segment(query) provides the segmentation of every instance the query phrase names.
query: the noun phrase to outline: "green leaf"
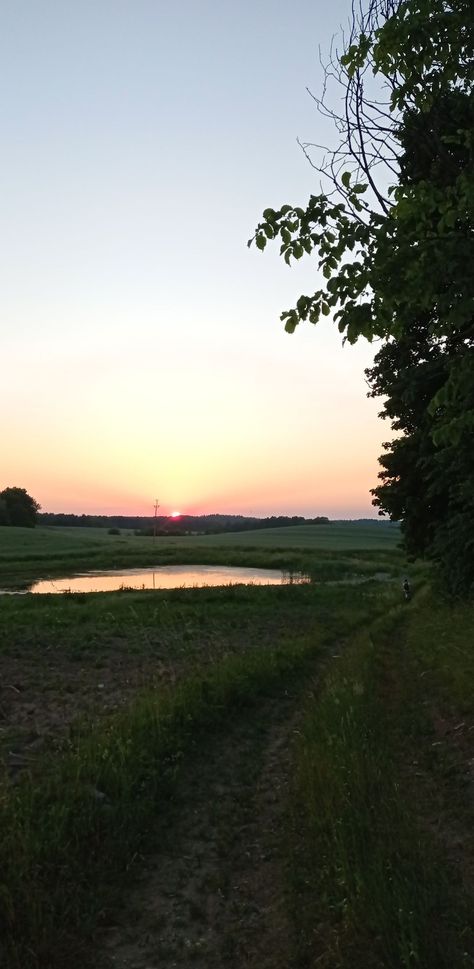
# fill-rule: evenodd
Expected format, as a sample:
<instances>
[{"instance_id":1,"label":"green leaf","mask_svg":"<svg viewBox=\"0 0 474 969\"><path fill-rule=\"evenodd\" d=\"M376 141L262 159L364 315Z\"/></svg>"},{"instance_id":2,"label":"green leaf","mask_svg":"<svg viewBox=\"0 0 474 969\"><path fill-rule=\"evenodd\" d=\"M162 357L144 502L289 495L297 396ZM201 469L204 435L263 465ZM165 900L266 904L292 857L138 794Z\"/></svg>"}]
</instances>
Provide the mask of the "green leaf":
<instances>
[{"instance_id":1,"label":"green leaf","mask_svg":"<svg viewBox=\"0 0 474 969\"><path fill-rule=\"evenodd\" d=\"M259 233L256 237L256 245L259 250L262 251L265 249L266 243L267 241L265 236L263 233Z\"/></svg>"},{"instance_id":2,"label":"green leaf","mask_svg":"<svg viewBox=\"0 0 474 969\"><path fill-rule=\"evenodd\" d=\"M309 318L312 324L316 324L319 320L320 312L320 305L318 301L314 301L311 306L310 312L309 314Z\"/></svg>"},{"instance_id":3,"label":"green leaf","mask_svg":"<svg viewBox=\"0 0 474 969\"><path fill-rule=\"evenodd\" d=\"M308 307L308 301L309 303L308 297L303 295L299 297L296 305L298 312L300 316L306 312Z\"/></svg>"},{"instance_id":4,"label":"green leaf","mask_svg":"<svg viewBox=\"0 0 474 969\"><path fill-rule=\"evenodd\" d=\"M352 173L348 171L346 171L342 174L341 179L342 185L347 189L349 189L352 175Z\"/></svg>"},{"instance_id":5,"label":"green leaf","mask_svg":"<svg viewBox=\"0 0 474 969\"><path fill-rule=\"evenodd\" d=\"M351 345L356 343L359 335L359 330L356 324L351 322L347 327L347 340Z\"/></svg>"}]
</instances>

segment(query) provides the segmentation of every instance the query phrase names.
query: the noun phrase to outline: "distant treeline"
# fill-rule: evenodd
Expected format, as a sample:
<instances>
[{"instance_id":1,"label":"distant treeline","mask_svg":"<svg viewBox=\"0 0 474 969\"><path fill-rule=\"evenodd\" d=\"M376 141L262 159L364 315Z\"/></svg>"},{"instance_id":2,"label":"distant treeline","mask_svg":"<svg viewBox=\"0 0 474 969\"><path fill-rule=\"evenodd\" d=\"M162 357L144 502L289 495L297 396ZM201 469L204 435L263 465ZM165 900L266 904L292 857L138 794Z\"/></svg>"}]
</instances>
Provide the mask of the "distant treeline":
<instances>
[{"instance_id":1,"label":"distant treeline","mask_svg":"<svg viewBox=\"0 0 474 969\"><path fill-rule=\"evenodd\" d=\"M152 516L107 516L43 513L38 515L39 524L44 525L68 527L96 527L122 530L132 530L141 535L157 535L204 534L213 534L221 532L237 531L298 525L309 525L330 524L329 519L323 515L310 519L299 516L273 516L265 518L249 517L238 515L225 515L217 514L197 516L183 515L178 518L157 515L156 521Z\"/></svg>"}]
</instances>

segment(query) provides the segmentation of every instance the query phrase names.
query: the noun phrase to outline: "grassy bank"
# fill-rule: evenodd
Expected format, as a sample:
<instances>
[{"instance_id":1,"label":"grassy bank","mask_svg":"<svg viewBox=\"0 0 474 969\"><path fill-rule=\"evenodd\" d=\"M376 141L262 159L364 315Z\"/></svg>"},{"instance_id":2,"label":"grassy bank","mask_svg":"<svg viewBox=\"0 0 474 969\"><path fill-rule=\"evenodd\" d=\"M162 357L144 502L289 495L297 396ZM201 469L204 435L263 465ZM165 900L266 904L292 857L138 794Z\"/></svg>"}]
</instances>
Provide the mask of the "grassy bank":
<instances>
[{"instance_id":1,"label":"grassy bank","mask_svg":"<svg viewBox=\"0 0 474 969\"><path fill-rule=\"evenodd\" d=\"M402 556L397 550L398 530L376 524L364 526L347 523L328 526L303 526L204 536L185 536L181 538L143 538L130 533L111 535L104 529L38 527L30 529L0 527L0 586L6 588L25 583L36 578L71 574L78 571L175 564L202 564L268 567L296 571L308 571L318 579L339 578L347 574L371 574L375 571L402 568Z\"/></svg>"},{"instance_id":2,"label":"grassy bank","mask_svg":"<svg viewBox=\"0 0 474 969\"><path fill-rule=\"evenodd\" d=\"M425 593L406 610L399 609L376 624L371 632L362 631L329 675L323 692L307 712L298 753L298 771L293 800L291 886L301 964L336 969L394 969L417 966L428 969L474 965L474 921L472 917L474 842L472 834L474 815L468 777L472 754L474 664L469 644L474 624L474 607L453 608L435 603Z\"/></svg>"},{"instance_id":3,"label":"grassy bank","mask_svg":"<svg viewBox=\"0 0 474 969\"><path fill-rule=\"evenodd\" d=\"M5 597L0 602L1 613L0 652L23 656L26 650L36 651L44 659L45 653L67 655L80 659L92 656L97 660L103 652L123 646L128 653L164 655L168 648L176 656L185 651L210 654L215 658L230 648L233 640L238 640L237 646L264 645L282 633L287 638L292 631L297 633L316 623L327 624L331 629L344 628L348 614L363 617L393 598L393 589L388 583L368 582L356 587L301 584L277 586L240 586L136 592Z\"/></svg>"}]
</instances>

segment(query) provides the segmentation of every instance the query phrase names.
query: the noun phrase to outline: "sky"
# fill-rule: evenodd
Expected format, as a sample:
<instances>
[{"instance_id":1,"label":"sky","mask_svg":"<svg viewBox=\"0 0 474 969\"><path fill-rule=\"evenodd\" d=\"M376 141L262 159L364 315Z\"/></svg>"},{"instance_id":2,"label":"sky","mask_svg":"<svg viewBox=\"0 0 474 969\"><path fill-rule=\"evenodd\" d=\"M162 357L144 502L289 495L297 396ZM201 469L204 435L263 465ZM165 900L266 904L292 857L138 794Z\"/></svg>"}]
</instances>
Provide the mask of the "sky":
<instances>
[{"instance_id":1,"label":"sky","mask_svg":"<svg viewBox=\"0 0 474 969\"><path fill-rule=\"evenodd\" d=\"M366 343L345 347L331 319L286 335L278 315L321 284L314 261L307 259L289 269L270 245L263 254L246 244L265 207L304 203L320 187L318 177L305 158L296 140L334 142L335 134L318 113L307 89L319 94L323 77L319 58L348 19L349 1L281 0L114 0L21 0L3 5L0 44L0 150L2 165L0 264L1 343L0 366L0 487L24 486L46 511L150 515L157 497L161 512L326 515L330 517L376 517L368 490L377 483L377 458L389 430L377 416L381 403L368 398L364 372L375 351Z\"/></svg>"}]
</instances>

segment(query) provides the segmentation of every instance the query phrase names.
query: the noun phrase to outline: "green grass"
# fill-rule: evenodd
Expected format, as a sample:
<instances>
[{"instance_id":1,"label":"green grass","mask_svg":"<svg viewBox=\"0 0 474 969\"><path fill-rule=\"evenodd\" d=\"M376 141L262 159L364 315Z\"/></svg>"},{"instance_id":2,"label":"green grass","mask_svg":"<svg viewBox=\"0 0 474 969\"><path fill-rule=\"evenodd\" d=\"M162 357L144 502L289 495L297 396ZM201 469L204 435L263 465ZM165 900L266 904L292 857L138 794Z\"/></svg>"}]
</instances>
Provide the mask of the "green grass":
<instances>
[{"instance_id":1,"label":"green grass","mask_svg":"<svg viewBox=\"0 0 474 969\"><path fill-rule=\"evenodd\" d=\"M338 522L328 525L308 525L194 536L145 538L136 535L131 531L122 530L120 535L109 535L107 529L45 526L39 526L34 529L0 527L0 556L23 553L59 550L67 546L78 551L91 546L118 546L147 548L151 545L158 547L207 547L238 546L325 549L334 550L391 549L396 547L400 539L398 528L375 521L373 524L359 524L348 522Z\"/></svg>"},{"instance_id":2,"label":"green grass","mask_svg":"<svg viewBox=\"0 0 474 969\"><path fill-rule=\"evenodd\" d=\"M140 655L162 656L166 630L172 631L169 658L180 662L190 649L188 674L166 689L142 691L115 713L96 717L89 727L76 720L67 739L38 758L14 786L4 776L0 788L0 934L4 969L62 969L65 964L84 967L97 926L130 882L130 867L136 854L152 842L158 818L168 811L176 772L190 753L211 743L214 730L224 731L233 716L241 716L270 691L285 690L321 650L347 637L376 613L386 609L392 592L374 582L360 589L302 587L240 588L177 591L172 593L7 599L5 603L4 660L13 650L15 661L24 658L40 680L42 663L48 667L81 647L79 665L93 669L98 657L117 653L117 632L122 633L122 650L137 649ZM195 647L206 625L217 630L215 651Z\"/></svg>"},{"instance_id":3,"label":"green grass","mask_svg":"<svg viewBox=\"0 0 474 969\"><path fill-rule=\"evenodd\" d=\"M473 808L466 794L466 760L457 747L437 741L434 726L440 703L452 716L474 712L472 695L474 664L466 643L474 622L473 606L454 610L421 597L409 610L398 610L377 623L371 633L362 632L331 671L323 692L307 712L299 748L292 821L292 892L301 964L331 969L393 969L411 967L456 969L474 964L474 921L472 917L472 886L459 877L461 857L452 850L456 837L470 857L474 857Z\"/></svg>"},{"instance_id":4,"label":"green grass","mask_svg":"<svg viewBox=\"0 0 474 969\"><path fill-rule=\"evenodd\" d=\"M245 708L282 683L287 687L292 675L305 664L320 644L316 635L310 640L297 641L277 650L260 651L226 660L204 676L188 679L172 692L144 695L100 729L83 734L57 762L45 762L13 789L4 784L0 805L2 885L0 895L0 920L4 966L10 969L63 969L65 964L83 966L98 921L117 898L117 891L129 883L134 856L150 838L150 829L165 806L182 759L198 743L209 742L207 735L236 711L245 716Z\"/></svg>"},{"instance_id":5,"label":"green grass","mask_svg":"<svg viewBox=\"0 0 474 969\"><path fill-rule=\"evenodd\" d=\"M387 527L379 523L360 525L348 522L325 525L307 525L286 527L271 529L259 529L248 531L205 536L185 537L176 541L191 545L195 544L219 547L228 546L272 548L276 546L282 548L293 547L321 550L378 550L394 549L400 540L399 530L395 527Z\"/></svg>"},{"instance_id":6,"label":"green grass","mask_svg":"<svg viewBox=\"0 0 474 969\"><path fill-rule=\"evenodd\" d=\"M217 730L222 735L234 717L244 717L265 696L285 689L293 677L307 676L312 657L326 653L326 675L303 714L296 749L288 828L289 898L294 921L298 965L316 969L466 969L474 964L474 806L471 787L474 726L474 605L440 603L421 583L425 570L409 568L417 592L411 604L399 604L399 586L369 581L361 586L331 586L241 587L88 595L1 597L1 660L12 677L11 709L34 688L36 704L71 711L70 730L54 740L14 785L4 776L0 791L0 954L6 969L56 969L86 965L98 925L130 883L135 855L153 843L158 823L171 809L176 773L199 748L203 756ZM170 541L108 535L100 530L51 529L0 531L1 578L69 568L144 565L153 561L218 563L303 568L321 580L388 571L399 578L405 565L398 549L365 546L342 548L310 545L326 539L316 526ZM96 697L98 679L113 690L114 663L125 679L137 670L151 680L160 663L171 672L168 688L124 691L114 713L97 699L86 711L92 722L85 728L82 712L88 689Z\"/></svg>"},{"instance_id":7,"label":"green grass","mask_svg":"<svg viewBox=\"0 0 474 969\"><path fill-rule=\"evenodd\" d=\"M102 650L117 649L120 645L129 652L157 655L170 643L170 648L180 653L187 643L198 648L199 640L204 641L206 652L212 642L217 648L221 640L225 652L234 638L240 649L250 646L263 646L283 634L305 632L315 624L325 624L330 630L344 629L348 610L362 619L369 614L375 598L379 606L392 599L392 591L383 583L369 582L360 587L301 584L277 586L238 586L96 594L82 594L6 597L1 601L2 627L0 637L0 650L20 656L28 649L52 654L57 651L64 655L75 652L80 646L82 654L98 656Z\"/></svg>"},{"instance_id":8,"label":"green grass","mask_svg":"<svg viewBox=\"0 0 474 969\"><path fill-rule=\"evenodd\" d=\"M52 743L80 716L101 718L104 713L129 701L141 684L174 682L191 672L200 672L229 656L278 647L282 642L311 634L315 627L325 629L328 636L344 636L348 621L364 621L376 607L382 609L392 594L389 584L368 583L360 587L297 585L260 587L244 586L152 592L113 593L90 595L4 597L0 602L1 617L0 638L3 690L0 700L1 713L0 750L30 757L30 744Z\"/></svg>"},{"instance_id":9,"label":"green grass","mask_svg":"<svg viewBox=\"0 0 474 969\"><path fill-rule=\"evenodd\" d=\"M437 702L440 711L448 717L460 715L474 717L474 608L472 602L451 604L427 593L417 610L411 615L406 638L406 652L413 664L413 674L424 688L424 700L431 698Z\"/></svg>"},{"instance_id":10,"label":"green grass","mask_svg":"<svg viewBox=\"0 0 474 969\"><path fill-rule=\"evenodd\" d=\"M0 584L6 588L30 581L35 578L69 574L82 570L106 569L173 564L211 564L278 568L296 571L308 571L319 579L340 577L346 574L365 574L402 567L403 558L397 547L399 536L398 530L375 523L367 526L347 523L328 526L302 526L205 536L187 536L177 539L138 537L131 533L112 536L103 529L41 527L30 529L0 527Z\"/></svg>"}]
</instances>

